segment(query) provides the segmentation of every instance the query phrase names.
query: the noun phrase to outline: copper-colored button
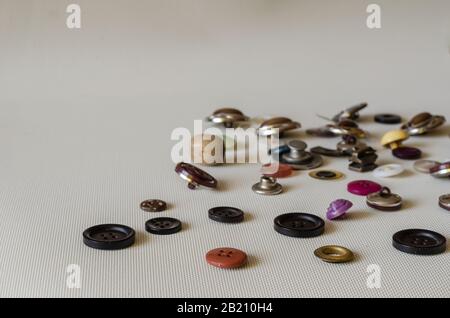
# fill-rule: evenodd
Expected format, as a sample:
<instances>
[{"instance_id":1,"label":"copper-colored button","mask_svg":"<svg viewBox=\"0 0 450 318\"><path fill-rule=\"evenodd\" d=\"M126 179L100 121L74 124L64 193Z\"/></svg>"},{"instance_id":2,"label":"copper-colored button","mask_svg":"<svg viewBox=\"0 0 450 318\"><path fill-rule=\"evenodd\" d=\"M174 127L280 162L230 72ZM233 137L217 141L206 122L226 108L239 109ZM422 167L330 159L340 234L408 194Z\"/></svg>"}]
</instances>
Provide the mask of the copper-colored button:
<instances>
[{"instance_id":1,"label":"copper-colored button","mask_svg":"<svg viewBox=\"0 0 450 318\"><path fill-rule=\"evenodd\" d=\"M216 267L228 269L242 267L247 261L247 257L246 253L240 250L232 248L228 248L224 247L225 248L220 248L214 249L210 251L206 254L206 261L211 265Z\"/></svg>"},{"instance_id":2,"label":"copper-colored button","mask_svg":"<svg viewBox=\"0 0 450 318\"><path fill-rule=\"evenodd\" d=\"M264 176L276 178L284 178L289 177L292 173L292 169L289 165L283 164L266 164L262 167L261 171Z\"/></svg>"}]
</instances>

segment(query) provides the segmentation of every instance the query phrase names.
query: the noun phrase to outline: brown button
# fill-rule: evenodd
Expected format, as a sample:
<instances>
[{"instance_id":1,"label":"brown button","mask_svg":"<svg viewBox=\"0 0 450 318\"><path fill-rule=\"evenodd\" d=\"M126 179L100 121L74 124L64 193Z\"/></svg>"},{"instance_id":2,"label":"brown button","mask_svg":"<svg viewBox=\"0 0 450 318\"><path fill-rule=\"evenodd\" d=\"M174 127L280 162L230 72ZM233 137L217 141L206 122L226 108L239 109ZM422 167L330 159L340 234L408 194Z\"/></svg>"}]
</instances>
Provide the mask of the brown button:
<instances>
[{"instance_id":1,"label":"brown button","mask_svg":"<svg viewBox=\"0 0 450 318\"><path fill-rule=\"evenodd\" d=\"M209 251L206 255L206 261L211 265L216 267L228 269L242 267L247 261L247 257L246 253L240 250L232 248L219 248Z\"/></svg>"},{"instance_id":2,"label":"brown button","mask_svg":"<svg viewBox=\"0 0 450 318\"><path fill-rule=\"evenodd\" d=\"M161 200L153 199L152 200L148 200L144 201L140 204L140 206L143 211L150 212L159 212L163 211L167 209L167 203Z\"/></svg>"}]
</instances>

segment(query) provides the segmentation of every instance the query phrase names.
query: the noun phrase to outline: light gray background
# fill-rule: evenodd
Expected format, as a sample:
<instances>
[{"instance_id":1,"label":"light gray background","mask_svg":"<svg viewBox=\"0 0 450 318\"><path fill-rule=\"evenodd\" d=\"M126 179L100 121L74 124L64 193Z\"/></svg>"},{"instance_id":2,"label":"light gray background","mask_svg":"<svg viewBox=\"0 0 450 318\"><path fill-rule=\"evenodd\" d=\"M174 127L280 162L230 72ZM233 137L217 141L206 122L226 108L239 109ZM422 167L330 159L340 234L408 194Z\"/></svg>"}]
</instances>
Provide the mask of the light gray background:
<instances>
[{"instance_id":1,"label":"light gray background","mask_svg":"<svg viewBox=\"0 0 450 318\"><path fill-rule=\"evenodd\" d=\"M449 236L449 214L437 206L437 196L449 192L449 182L414 173L411 162L403 162L409 171L404 176L381 181L405 198L405 210L385 214L365 207L364 199L345 192L348 180L373 177L348 171L346 159L327 159L325 167L345 171L347 179L330 183L313 180L304 172L283 181L287 192L277 197L262 197L251 193L251 185L258 180L258 166L227 166L207 169L221 181L221 191L189 191L173 171L170 134L175 127L193 128L193 120L203 118L219 106L232 105L252 116L273 114L289 116L300 121L305 128L324 124L315 114L331 115L352 104L364 101L370 102L361 125L372 132L371 144L380 150L380 163L397 162L386 150L381 150L377 142L387 127L371 123L372 114L391 110L408 118L423 109L450 117L450 2L446 0L420 1L375 1L382 6L382 30L370 30L365 26L367 1L288 1L280 0L238 1L174 0L135 1L77 0L82 7L82 30L68 30L65 25L67 0L0 0L0 164L1 256L0 296L125 296L178 297L329 296L406 297L450 295L449 253L424 258L401 253L391 246L392 233L405 228L428 228ZM355 203L348 221L328 222L325 235L312 239L292 239L273 232L272 219L283 212L304 211L324 216L328 203L337 198L349 198ZM137 244L130 249L114 252L97 251L83 246L81 234L86 227L107 222L124 223L138 230ZM152 216L139 211L139 203L146 198L164 198L172 206L165 214L185 221L185 229L177 235L162 237L145 234L144 222ZM210 248L230 246L245 250L250 256L249 266L237 271L220 270L207 265L203 256ZM448 125L431 136L410 139L408 145L420 147L430 159L443 160L450 157ZM325 264L313 256L313 249L325 244L339 244L351 248L358 256L355 262L344 265ZM242 224L229 226L208 221L207 209L218 204L240 207L251 216ZM66 288L66 265L80 264L82 272L82 289L76 290ZM382 269L382 289L366 288L366 266L377 263ZM310 145L333 146L338 140L321 140L306 136L303 129L299 136Z\"/></svg>"}]
</instances>

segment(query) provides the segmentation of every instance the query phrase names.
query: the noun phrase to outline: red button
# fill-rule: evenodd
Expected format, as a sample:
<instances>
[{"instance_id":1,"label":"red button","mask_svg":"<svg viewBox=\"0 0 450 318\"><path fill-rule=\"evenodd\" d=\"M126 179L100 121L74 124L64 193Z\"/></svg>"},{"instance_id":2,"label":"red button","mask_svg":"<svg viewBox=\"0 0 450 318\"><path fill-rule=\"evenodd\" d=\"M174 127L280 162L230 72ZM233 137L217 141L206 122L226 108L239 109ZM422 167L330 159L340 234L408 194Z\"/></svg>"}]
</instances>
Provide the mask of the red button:
<instances>
[{"instance_id":1,"label":"red button","mask_svg":"<svg viewBox=\"0 0 450 318\"><path fill-rule=\"evenodd\" d=\"M240 250L232 248L219 248L209 251L206 255L206 261L211 265L221 268L229 269L232 268L237 268L243 266L247 261L247 257L246 253Z\"/></svg>"},{"instance_id":2,"label":"red button","mask_svg":"<svg viewBox=\"0 0 450 318\"><path fill-rule=\"evenodd\" d=\"M292 173L292 169L289 165L283 164L265 164L261 169L261 171L264 176L276 178L284 178L290 176ZM278 165L278 170L277 168Z\"/></svg>"}]
</instances>

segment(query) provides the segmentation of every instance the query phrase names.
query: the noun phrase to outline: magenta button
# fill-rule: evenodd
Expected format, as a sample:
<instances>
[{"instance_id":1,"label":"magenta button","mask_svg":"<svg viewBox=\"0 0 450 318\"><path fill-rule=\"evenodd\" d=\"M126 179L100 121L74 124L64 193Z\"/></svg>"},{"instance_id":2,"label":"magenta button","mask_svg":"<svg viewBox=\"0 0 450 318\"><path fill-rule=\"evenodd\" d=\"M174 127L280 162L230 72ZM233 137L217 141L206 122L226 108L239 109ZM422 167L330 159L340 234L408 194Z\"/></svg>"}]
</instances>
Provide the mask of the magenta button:
<instances>
[{"instance_id":1,"label":"magenta button","mask_svg":"<svg viewBox=\"0 0 450 318\"><path fill-rule=\"evenodd\" d=\"M348 192L349 192L356 195L366 196L372 193L379 192L383 188L379 184L372 181L366 180L356 180L358 181L353 181L348 184L347 188Z\"/></svg>"}]
</instances>

